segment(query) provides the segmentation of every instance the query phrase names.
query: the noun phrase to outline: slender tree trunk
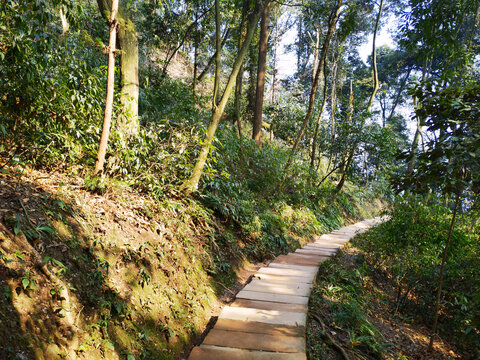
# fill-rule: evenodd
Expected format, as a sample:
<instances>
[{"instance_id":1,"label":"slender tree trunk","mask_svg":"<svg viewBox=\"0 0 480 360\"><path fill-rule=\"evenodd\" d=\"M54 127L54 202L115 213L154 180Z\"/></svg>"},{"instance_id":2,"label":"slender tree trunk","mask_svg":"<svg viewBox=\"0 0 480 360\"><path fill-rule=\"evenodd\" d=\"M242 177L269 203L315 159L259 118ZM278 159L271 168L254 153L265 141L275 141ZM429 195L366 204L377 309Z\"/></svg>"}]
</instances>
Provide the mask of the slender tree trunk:
<instances>
[{"instance_id":1,"label":"slender tree trunk","mask_svg":"<svg viewBox=\"0 0 480 360\"><path fill-rule=\"evenodd\" d=\"M452 218L450 225L446 243L443 252L439 275L438 286L434 308L434 319L432 328L432 332L429 343L428 350L430 352L432 351L434 338L437 332L441 295L443 285L444 273L444 269L447 258L451 240L453 230L460 201L461 191L459 188L456 195L455 206Z\"/></svg>"},{"instance_id":2,"label":"slender tree trunk","mask_svg":"<svg viewBox=\"0 0 480 360\"><path fill-rule=\"evenodd\" d=\"M137 135L139 130L138 115L139 82L138 75L138 42L134 25L132 21L119 8L116 14L116 18L118 22L118 43L120 51L120 59L121 101L123 109L121 120L119 126L119 132L121 136L128 137ZM106 0L97 0L100 11L104 18L108 21L111 8L111 4Z\"/></svg>"},{"instance_id":3,"label":"slender tree trunk","mask_svg":"<svg viewBox=\"0 0 480 360\"><path fill-rule=\"evenodd\" d=\"M228 80L223 94L219 103L212 115L211 120L207 129L207 134L194 168L190 177L181 187L181 190L188 194L196 190L206 162L216 130L223 114L224 110L234 86L235 80L239 71L244 58L247 52L259 19L263 11L262 5L264 6L268 5L268 0L262 4L262 2L257 2L256 7L249 17L246 38L239 51Z\"/></svg>"},{"instance_id":4,"label":"slender tree trunk","mask_svg":"<svg viewBox=\"0 0 480 360\"><path fill-rule=\"evenodd\" d=\"M303 137L306 128L313 114L316 93L318 86L319 79L324 68L324 65L328 51L335 29L338 18L340 13L340 9L342 5L342 0L337 0L336 4L330 13L328 25L328 29L322 48L321 55L315 75L309 100L309 104L306 116L299 132L297 136L286 164L284 168L284 177L280 183L280 187L282 186L285 179L286 170L289 168L293 160L295 152Z\"/></svg>"},{"instance_id":5,"label":"slender tree trunk","mask_svg":"<svg viewBox=\"0 0 480 360\"><path fill-rule=\"evenodd\" d=\"M411 157L408 163L407 168L407 174L413 174L413 172L415 164L418 151L418 143L420 138L421 132L421 122L420 118L416 115L417 122L417 126L412 143L411 148ZM414 104L414 109L416 106L416 100L415 96L413 100Z\"/></svg>"},{"instance_id":6,"label":"slender tree trunk","mask_svg":"<svg viewBox=\"0 0 480 360\"><path fill-rule=\"evenodd\" d=\"M393 117L395 110L398 105L400 101L401 95L406 85L412 69L412 67L409 67L407 72L404 78L403 78L398 90L393 104L388 117L386 118L384 126L390 122Z\"/></svg>"},{"instance_id":7,"label":"slender tree trunk","mask_svg":"<svg viewBox=\"0 0 480 360\"><path fill-rule=\"evenodd\" d=\"M216 50L215 55L216 53L215 60L215 74L213 94L212 105L212 112L214 112L217 106L218 100L218 96L220 80L221 60L221 38L220 31L221 21L219 0L215 0L215 21L216 27L215 38Z\"/></svg>"},{"instance_id":8,"label":"slender tree trunk","mask_svg":"<svg viewBox=\"0 0 480 360\"><path fill-rule=\"evenodd\" d=\"M276 80L277 74L277 62L278 42L278 37L279 39L278 32L278 16L276 16L275 25L274 49L273 69L272 86L272 95L271 100L274 105L276 101L276 86L277 78Z\"/></svg>"},{"instance_id":9,"label":"slender tree trunk","mask_svg":"<svg viewBox=\"0 0 480 360\"><path fill-rule=\"evenodd\" d=\"M316 37L314 47L314 52L313 67L312 74L316 74L317 69L318 65L319 43L320 45L320 30L317 28L315 28L316 32ZM312 83L313 85L314 77L314 76L312 76Z\"/></svg>"},{"instance_id":10,"label":"slender tree trunk","mask_svg":"<svg viewBox=\"0 0 480 360\"><path fill-rule=\"evenodd\" d=\"M66 34L68 32L69 28L69 24L66 16L64 11L64 7L63 4L60 8L59 13L62 25L62 34Z\"/></svg>"},{"instance_id":11,"label":"slender tree trunk","mask_svg":"<svg viewBox=\"0 0 480 360\"><path fill-rule=\"evenodd\" d=\"M381 15L383 8L383 0L380 0L379 10L377 16L373 35L372 56L373 87L372 93L368 103L366 111L369 112L374 100L376 94L379 88L378 75L376 59L376 38L379 26ZM356 151L360 142L360 138L358 134L356 134L356 138L357 138L354 142L347 159L342 174L341 178L336 188L336 192L340 192L343 187L346 180L346 175L349 169L354 157ZM363 130L364 121L362 123L362 128Z\"/></svg>"},{"instance_id":12,"label":"slender tree trunk","mask_svg":"<svg viewBox=\"0 0 480 360\"><path fill-rule=\"evenodd\" d=\"M250 121L253 121L253 116L255 105L256 83L256 69L257 71L256 65L258 62L255 51L254 50L254 46L250 46L248 57L249 62L248 63L248 71L249 77L247 93L247 110L248 116Z\"/></svg>"},{"instance_id":13,"label":"slender tree trunk","mask_svg":"<svg viewBox=\"0 0 480 360\"><path fill-rule=\"evenodd\" d=\"M195 21L190 24L187 28L182 38L171 54L170 55L167 51L166 57L164 61L164 65L162 69L162 73L161 77L164 78L167 74L167 70L169 65L173 58L177 59L177 54L180 49L184 46L185 42L190 35L193 28L198 25L198 21L210 12L211 8L208 8L210 9L206 9L201 15L197 17ZM96 0L99 1L106 1L104 0ZM213 63L213 58L212 61Z\"/></svg>"},{"instance_id":14,"label":"slender tree trunk","mask_svg":"<svg viewBox=\"0 0 480 360\"><path fill-rule=\"evenodd\" d=\"M243 60L240 69L237 75L235 86L234 111L235 111L234 118L234 123L236 123L239 137L242 137L242 129L241 106L242 91L243 85L244 62ZM238 33L238 49L240 49L243 43L245 35L245 22L247 14L248 8L248 2L244 1L242 13L242 17Z\"/></svg>"},{"instance_id":15,"label":"slender tree trunk","mask_svg":"<svg viewBox=\"0 0 480 360\"><path fill-rule=\"evenodd\" d=\"M95 165L94 174L97 174L103 170L108 140L110 132L111 120L113 109L114 83L115 63L116 37L116 31L118 23L116 17L118 10L118 0L112 0L112 4L110 13L109 24L110 29L109 34L108 61L107 80L107 88L106 101L102 133L97 156L97 160Z\"/></svg>"},{"instance_id":16,"label":"slender tree trunk","mask_svg":"<svg viewBox=\"0 0 480 360\"><path fill-rule=\"evenodd\" d=\"M120 95L120 99L123 109L123 114L120 125L120 133L125 134L127 138L138 135L139 130L138 111L139 88L138 65L138 42L136 33L133 22L124 15L120 14L119 19L120 24L118 32L118 39L120 51L120 64L121 68L120 77L121 82Z\"/></svg>"},{"instance_id":17,"label":"slender tree trunk","mask_svg":"<svg viewBox=\"0 0 480 360\"><path fill-rule=\"evenodd\" d=\"M381 15L383 8L383 0L380 0L379 10L377 16L373 35L372 54L372 65L373 85L373 89L367 107L367 112L369 111L373 103L376 94L379 88L378 74L376 56L376 38L379 26Z\"/></svg>"},{"instance_id":18,"label":"slender tree trunk","mask_svg":"<svg viewBox=\"0 0 480 360\"><path fill-rule=\"evenodd\" d=\"M315 129L314 134L312 141L311 160L311 161L310 165L313 170L314 167L315 155L316 149L316 145L318 134L319 129L321 124L322 118L326 103L327 95L327 73L326 68L327 62L325 61L323 74L324 72L323 87L323 97L319 115L318 115Z\"/></svg>"},{"instance_id":19,"label":"slender tree trunk","mask_svg":"<svg viewBox=\"0 0 480 360\"><path fill-rule=\"evenodd\" d=\"M264 96L265 78L268 42L268 36L269 14L270 7L268 4L264 9L261 20L258 61L256 94L254 111L253 126L252 138L259 146L261 143L261 134L262 124L263 108Z\"/></svg>"},{"instance_id":20,"label":"slender tree trunk","mask_svg":"<svg viewBox=\"0 0 480 360\"><path fill-rule=\"evenodd\" d=\"M217 52L215 52L210 58L205 68L204 68L200 74L197 79L198 82L201 82L208 72L210 68L213 64L216 58L217 54ZM223 48L230 34L230 29L226 29L223 36L221 44L221 48Z\"/></svg>"},{"instance_id":21,"label":"slender tree trunk","mask_svg":"<svg viewBox=\"0 0 480 360\"><path fill-rule=\"evenodd\" d=\"M331 125L331 133L332 141L335 140L336 136L336 121L335 117L336 113L336 104L337 72L338 67L337 60L339 59L335 59L332 65L332 69L331 92L330 105L331 113L330 115L331 121L330 120Z\"/></svg>"},{"instance_id":22,"label":"slender tree trunk","mask_svg":"<svg viewBox=\"0 0 480 360\"><path fill-rule=\"evenodd\" d=\"M198 14L199 8L197 4L196 6L195 18L195 22L197 25L195 30L194 43L194 62L193 66L194 66L193 72L192 83L192 93L195 100L196 97L197 75L198 69L198 49L199 45L198 28L198 24L199 18Z\"/></svg>"}]
</instances>

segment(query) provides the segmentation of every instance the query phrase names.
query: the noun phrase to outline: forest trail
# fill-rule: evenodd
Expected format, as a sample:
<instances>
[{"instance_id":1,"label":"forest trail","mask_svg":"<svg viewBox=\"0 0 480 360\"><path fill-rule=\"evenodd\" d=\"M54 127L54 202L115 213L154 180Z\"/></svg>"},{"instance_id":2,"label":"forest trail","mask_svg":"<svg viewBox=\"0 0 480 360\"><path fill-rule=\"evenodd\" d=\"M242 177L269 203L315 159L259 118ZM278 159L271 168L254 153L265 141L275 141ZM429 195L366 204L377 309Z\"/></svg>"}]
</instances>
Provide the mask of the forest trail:
<instances>
[{"instance_id":1,"label":"forest trail","mask_svg":"<svg viewBox=\"0 0 480 360\"><path fill-rule=\"evenodd\" d=\"M210 331L201 345L194 348L188 360L204 360L211 359L224 360L306 360L305 334L309 297L321 262L336 254L352 237L381 222L382 218L375 218L353 224L321 236L315 241L287 255L280 255L266 267L260 268L254 276L253 280L238 293L234 302L223 309L215 325Z\"/></svg>"}]
</instances>

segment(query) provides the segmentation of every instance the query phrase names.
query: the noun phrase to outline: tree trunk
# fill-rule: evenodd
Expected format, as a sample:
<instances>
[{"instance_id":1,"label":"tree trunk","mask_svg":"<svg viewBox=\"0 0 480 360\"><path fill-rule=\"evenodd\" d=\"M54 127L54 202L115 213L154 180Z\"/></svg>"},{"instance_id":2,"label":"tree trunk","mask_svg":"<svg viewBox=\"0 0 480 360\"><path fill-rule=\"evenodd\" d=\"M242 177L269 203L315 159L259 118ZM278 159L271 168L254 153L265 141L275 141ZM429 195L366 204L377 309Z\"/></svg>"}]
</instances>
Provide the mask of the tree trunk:
<instances>
[{"instance_id":1,"label":"tree trunk","mask_svg":"<svg viewBox=\"0 0 480 360\"><path fill-rule=\"evenodd\" d=\"M417 155L418 149L418 144L421 133L421 123L420 118L416 115L417 121L417 126L415 134L412 142L411 149L411 157L408 163L407 168L407 174L411 175L413 172ZM416 106L416 100L415 96L413 100L414 104L414 109Z\"/></svg>"},{"instance_id":2,"label":"tree trunk","mask_svg":"<svg viewBox=\"0 0 480 360\"><path fill-rule=\"evenodd\" d=\"M256 81L256 69L257 71L256 64L258 63L257 58L253 44L250 47L248 57L248 72L249 76L248 80L247 99L247 104L246 108L249 119L251 121L253 120L253 116L255 105Z\"/></svg>"},{"instance_id":3,"label":"tree trunk","mask_svg":"<svg viewBox=\"0 0 480 360\"><path fill-rule=\"evenodd\" d=\"M278 42L279 37L278 34L278 16L277 14L275 21L275 27L274 48L274 52L273 67L272 88L272 95L271 100L274 105L276 101L276 84L277 78L276 80L277 74L277 62Z\"/></svg>"},{"instance_id":4,"label":"tree trunk","mask_svg":"<svg viewBox=\"0 0 480 360\"><path fill-rule=\"evenodd\" d=\"M199 43L198 22L199 18L198 14L199 10L198 3L195 8L196 9L195 14L195 20L196 26L193 47L194 45L194 61L193 65L194 67L193 71L192 86L192 93L195 100L196 96L197 77L198 67L198 51Z\"/></svg>"},{"instance_id":5,"label":"tree trunk","mask_svg":"<svg viewBox=\"0 0 480 360\"><path fill-rule=\"evenodd\" d=\"M313 67L312 74L315 74L317 70L318 64L319 45L320 43L320 30L317 28L315 28L316 32L316 37L314 47L314 52ZM313 75L312 78L312 84L314 80L314 79Z\"/></svg>"},{"instance_id":6,"label":"tree trunk","mask_svg":"<svg viewBox=\"0 0 480 360\"><path fill-rule=\"evenodd\" d=\"M261 134L262 124L263 108L264 96L265 78L268 42L268 35L269 13L270 6L268 4L264 9L261 20L258 61L256 94L254 111L253 126L252 138L259 146L261 143Z\"/></svg>"},{"instance_id":7,"label":"tree trunk","mask_svg":"<svg viewBox=\"0 0 480 360\"><path fill-rule=\"evenodd\" d=\"M123 114L120 125L120 133L125 134L127 138L138 135L139 130L138 111L139 88L138 65L138 42L136 33L133 22L124 15L119 17L119 24L118 39L120 51L120 63L121 69L120 76L121 78L120 99L123 109Z\"/></svg>"},{"instance_id":8,"label":"tree trunk","mask_svg":"<svg viewBox=\"0 0 480 360\"><path fill-rule=\"evenodd\" d=\"M220 80L221 60L221 41L220 28L221 24L220 13L220 9L219 0L215 0L215 22L216 26L215 39L216 48L215 57L215 73L213 93L212 106L212 112L214 112L217 106L218 100L218 96Z\"/></svg>"},{"instance_id":9,"label":"tree trunk","mask_svg":"<svg viewBox=\"0 0 480 360\"><path fill-rule=\"evenodd\" d=\"M137 135L139 130L138 115L139 82L138 75L138 42L133 22L119 8L116 15L118 23L118 41L120 50L120 54L121 98L123 112L119 126L119 131L121 136L126 135L126 137ZM111 7L107 0L97 0L100 11L103 17L108 21Z\"/></svg>"},{"instance_id":10,"label":"tree trunk","mask_svg":"<svg viewBox=\"0 0 480 360\"><path fill-rule=\"evenodd\" d=\"M110 130L111 120L113 109L114 84L115 62L116 32L118 23L116 19L118 8L118 0L112 0L112 2L109 20L110 27L109 34L108 60L107 81L107 88L106 101L102 133L97 156L97 160L95 164L94 174L97 174L103 170L106 152Z\"/></svg>"},{"instance_id":11,"label":"tree trunk","mask_svg":"<svg viewBox=\"0 0 480 360\"><path fill-rule=\"evenodd\" d=\"M235 80L239 71L244 58L247 52L259 19L263 11L262 5L268 5L268 1L262 4L259 0L256 5L256 7L249 17L246 38L239 51L228 80L223 94L219 103L212 115L211 120L207 129L207 134L194 168L190 177L181 187L180 189L187 194L189 194L197 189L211 146L215 133L224 111L226 105L234 86Z\"/></svg>"},{"instance_id":12,"label":"tree trunk","mask_svg":"<svg viewBox=\"0 0 480 360\"><path fill-rule=\"evenodd\" d=\"M312 141L311 159L311 163L310 165L312 169L314 169L315 155L316 149L316 145L318 134L319 129L321 124L322 118L326 103L327 95L327 74L326 67L327 63L325 60L324 68L323 93L323 97L319 115L318 115L315 129L314 134Z\"/></svg>"},{"instance_id":13,"label":"tree trunk","mask_svg":"<svg viewBox=\"0 0 480 360\"><path fill-rule=\"evenodd\" d=\"M299 132L297 136L286 164L284 168L284 175L290 166L293 160L294 155L299 144L303 137L306 128L313 114L316 93L320 76L324 69L324 65L329 47L333 36L338 18L340 13L340 9L342 4L342 0L337 0L337 3L330 13L328 25L329 25L327 34L324 41L321 54L316 73L315 73L309 100L309 104L306 116ZM280 184L283 185L284 178Z\"/></svg>"},{"instance_id":14,"label":"tree trunk","mask_svg":"<svg viewBox=\"0 0 480 360\"><path fill-rule=\"evenodd\" d=\"M234 123L236 123L239 137L242 137L242 129L241 106L241 102L243 82L244 62L243 60L240 69L237 75L235 86L234 111ZM245 35L244 33L245 23L246 18L248 9L248 2L244 1L242 13L242 17L241 22L239 26L238 39L238 49L240 49L243 43Z\"/></svg>"},{"instance_id":15,"label":"tree trunk","mask_svg":"<svg viewBox=\"0 0 480 360\"><path fill-rule=\"evenodd\" d=\"M383 0L380 0L379 10L377 16L373 35L372 54L372 63L373 85L373 89L367 107L367 112L369 111L373 103L376 94L379 88L378 74L376 56L376 38L379 26L381 15L383 8Z\"/></svg>"},{"instance_id":16,"label":"tree trunk","mask_svg":"<svg viewBox=\"0 0 480 360\"><path fill-rule=\"evenodd\" d=\"M400 85L397 91L397 93L389 115L386 119L385 122L384 127L390 122L393 117L396 108L400 101L401 95L406 85L412 69L412 67L410 66L405 76L402 80Z\"/></svg>"},{"instance_id":17,"label":"tree trunk","mask_svg":"<svg viewBox=\"0 0 480 360\"><path fill-rule=\"evenodd\" d=\"M69 24L66 16L64 12L64 8L63 4L60 8L59 13L62 25L62 34L66 34L68 32L69 28Z\"/></svg>"},{"instance_id":18,"label":"tree trunk","mask_svg":"<svg viewBox=\"0 0 480 360\"><path fill-rule=\"evenodd\" d=\"M336 134L336 121L335 117L336 113L336 97L337 71L338 67L337 62L338 59L335 59L332 65L332 69L331 92L330 106L331 130L331 135L332 141L335 140Z\"/></svg>"},{"instance_id":19,"label":"tree trunk","mask_svg":"<svg viewBox=\"0 0 480 360\"><path fill-rule=\"evenodd\" d=\"M211 57L208 62L206 66L202 71L198 77L196 81L201 82L208 72L210 68L216 59L217 53L216 51ZM230 29L226 29L223 36L221 44L221 48L223 48L230 34Z\"/></svg>"},{"instance_id":20,"label":"tree trunk","mask_svg":"<svg viewBox=\"0 0 480 360\"><path fill-rule=\"evenodd\" d=\"M369 112L374 100L376 94L379 88L378 75L376 59L376 36L378 31L381 15L383 8L383 0L380 0L379 9L376 19L375 27L373 35L372 56L373 87L372 93L368 103L366 111ZM336 192L341 191L346 180L346 175L349 169L356 151L360 142L360 138L358 134L356 134L357 139L354 142L349 154L345 165L342 174L341 179L337 185ZM363 119L362 126L360 132L363 129L364 121Z\"/></svg>"},{"instance_id":21,"label":"tree trunk","mask_svg":"<svg viewBox=\"0 0 480 360\"><path fill-rule=\"evenodd\" d=\"M440 302L443 283L444 275L444 269L447 258L451 240L453 230L460 201L461 191L459 188L456 195L455 206L445 246L443 252L439 275L438 286L434 308L434 320L432 328L432 332L429 343L428 350L430 352L432 351L434 338L436 334L439 314Z\"/></svg>"}]
</instances>

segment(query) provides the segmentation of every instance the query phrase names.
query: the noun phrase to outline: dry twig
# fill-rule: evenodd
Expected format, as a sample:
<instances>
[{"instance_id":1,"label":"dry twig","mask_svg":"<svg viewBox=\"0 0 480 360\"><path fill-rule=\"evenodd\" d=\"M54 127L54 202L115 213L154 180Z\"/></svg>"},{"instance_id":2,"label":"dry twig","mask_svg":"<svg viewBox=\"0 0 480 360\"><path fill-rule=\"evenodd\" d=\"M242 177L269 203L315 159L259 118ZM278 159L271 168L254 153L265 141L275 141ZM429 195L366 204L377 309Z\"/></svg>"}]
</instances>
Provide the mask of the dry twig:
<instances>
[{"instance_id":1,"label":"dry twig","mask_svg":"<svg viewBox=\"0 0 480 360\"><path fill-rule=\"evenodd\" d=\"M326 327L322 320L321 319L317 314L313 313L311 313L312 318L321 325L322 329L322 335L323 335L329 339L332 344L342 355L345 360L350 360L350 357L344 348L334 340L334 338L327 332Z\"/></svg>"}]
</instances>

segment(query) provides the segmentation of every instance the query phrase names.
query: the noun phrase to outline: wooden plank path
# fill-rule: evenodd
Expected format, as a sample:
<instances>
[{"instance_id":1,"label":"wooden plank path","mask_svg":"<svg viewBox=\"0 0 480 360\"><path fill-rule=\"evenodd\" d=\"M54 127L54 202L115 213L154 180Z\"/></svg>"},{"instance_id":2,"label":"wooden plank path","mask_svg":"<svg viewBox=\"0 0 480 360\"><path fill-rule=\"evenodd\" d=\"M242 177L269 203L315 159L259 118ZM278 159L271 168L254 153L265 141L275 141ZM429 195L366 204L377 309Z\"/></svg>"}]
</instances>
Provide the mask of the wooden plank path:
<instances>
[{"instance_id":1,"label":"wooden plank path","mask_svg":"<svg viewBox=\"0 0 480 360\"><path fill-rule=\"evenodd\" d=\"M308 244L292 253L279 256L266 267L259 268L253 280L238 293L234 302L223 309L215 325L210 331L201 345L193 349L188 359L195 360L306 360L306 350L305 333L309 296L321 262L333 255L356 234L364 231L382 221L379 217L351 225L321 236L313 243Z\"/></svg>"}]
</instances>

